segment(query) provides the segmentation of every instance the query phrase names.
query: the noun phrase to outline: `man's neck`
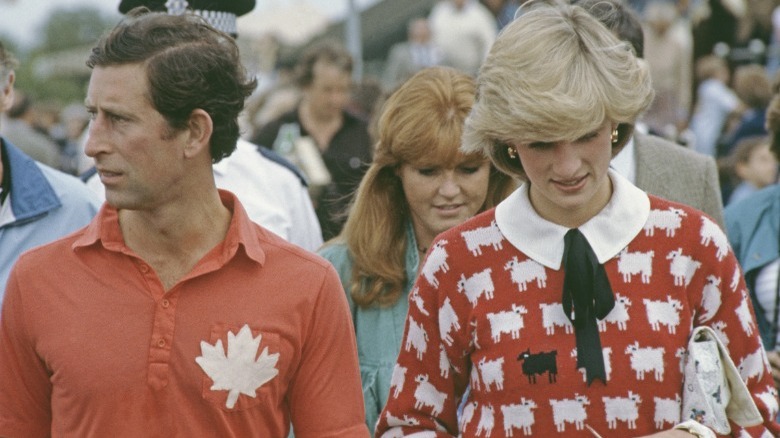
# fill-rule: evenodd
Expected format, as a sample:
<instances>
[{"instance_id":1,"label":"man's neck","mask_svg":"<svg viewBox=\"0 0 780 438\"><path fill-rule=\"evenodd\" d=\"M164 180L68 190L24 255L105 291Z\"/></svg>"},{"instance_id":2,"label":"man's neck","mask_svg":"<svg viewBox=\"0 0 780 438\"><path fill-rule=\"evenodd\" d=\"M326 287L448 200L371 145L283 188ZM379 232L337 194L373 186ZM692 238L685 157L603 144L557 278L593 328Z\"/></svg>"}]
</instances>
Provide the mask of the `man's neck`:
<instances>
[{"instance_id":1,"label":"man's neck","mask_svg":"<svg viewBox=\"0 0 780 438\"><path fill-rule=\"evenodd\" d=\"M228 230L232 216L231 212L222 204L217 191L212 194L195 199L188 203L169 204L153 211L129 210L118 211L121 231L126 245L152 267L167 291L185 275L212 249L224 240Z\"/></svg>"}]
</instances>

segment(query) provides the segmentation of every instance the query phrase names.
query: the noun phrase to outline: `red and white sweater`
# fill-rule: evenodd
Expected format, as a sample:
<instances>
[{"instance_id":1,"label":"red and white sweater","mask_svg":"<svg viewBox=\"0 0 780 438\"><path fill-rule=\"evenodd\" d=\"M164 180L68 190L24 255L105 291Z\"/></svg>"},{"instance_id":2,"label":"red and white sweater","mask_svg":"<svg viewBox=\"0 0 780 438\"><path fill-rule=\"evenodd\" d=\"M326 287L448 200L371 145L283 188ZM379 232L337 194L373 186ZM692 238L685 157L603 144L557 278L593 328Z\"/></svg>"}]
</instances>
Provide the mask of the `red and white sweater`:
<instances>
[{"instance_id":1,"label":"red and white sweater","mask_svg":"<svg viewBox=\"0 0 780 438\"><path fill-rule=\"evenodd\" d=\"M647 195L611 172L615 191L606 209L580 228L604 265L617 301L614 308L599 324L608 382L597 380L587 387L583 370L576 367L575 334L561 307L563 272L560 266L566 229L540 218L530 205L524 185L498 207L440 235L429 252L415 286L422 301L410 302L403 343L393 375L390 396L377 426L376 437L393 437L428 430L431 436L541 436L593 437L586 424L603 436L640 436L668 429L692 416L681 412L682 364L692 326L707 324L720 334L766 422L745 432L733 424L733 436L779 436L780 428L774 421L778 408L777 396L740 269L722 230L698 210ZM458 425L455 411L468 384L471 388Z\"/></svg>"}]
</instances>

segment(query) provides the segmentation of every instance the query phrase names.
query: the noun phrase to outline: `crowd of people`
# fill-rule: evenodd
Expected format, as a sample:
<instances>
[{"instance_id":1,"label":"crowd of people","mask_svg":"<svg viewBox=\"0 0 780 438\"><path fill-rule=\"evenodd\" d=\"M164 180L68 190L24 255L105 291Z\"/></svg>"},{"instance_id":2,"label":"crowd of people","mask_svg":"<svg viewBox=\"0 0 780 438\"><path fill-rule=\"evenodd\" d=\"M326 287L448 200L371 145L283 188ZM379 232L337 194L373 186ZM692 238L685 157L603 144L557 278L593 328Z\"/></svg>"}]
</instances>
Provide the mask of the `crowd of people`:
<instances>
[{"instance_id":1,"label":"crowd of people","mask_svg":"<svg viewBox=\"0 0 780 438\"><path fill-rule=\"evenodd\" d=\"M352 83L353 59L342 44L321 40L304 51L287 80L256 99L257 78L242 65L235 18L253 9L255 0L228 1L217 11L209 1L121 0L123 20L96 42L86 62L91 71L84 107L63 109L60 125L35 116L30 99L15 88L17 59L0 46L0 436L230 436L297 437L504 436L780 437L780 183L780 87L768 71L772 58L740 65L722 54L696 54L710 21L732 17L735 35L729 43L760 34L762 21L741 1L686 2L605 0L440 0L428 15L408 22L408 40L391 48L383 77ZM694 333L712 333L709 343Z\"/></svg>"}]
</instances>

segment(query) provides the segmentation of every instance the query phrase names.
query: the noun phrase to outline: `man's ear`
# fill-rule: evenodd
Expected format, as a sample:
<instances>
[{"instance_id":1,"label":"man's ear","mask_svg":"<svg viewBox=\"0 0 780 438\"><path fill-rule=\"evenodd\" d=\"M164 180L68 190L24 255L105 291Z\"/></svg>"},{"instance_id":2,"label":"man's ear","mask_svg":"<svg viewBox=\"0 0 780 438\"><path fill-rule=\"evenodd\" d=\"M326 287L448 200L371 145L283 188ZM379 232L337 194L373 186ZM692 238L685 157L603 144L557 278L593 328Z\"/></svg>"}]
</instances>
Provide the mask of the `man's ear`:
<instances>
[{"instance_id":1,"label":"man's ear","mask_svg":"<svg viewBox=\"0 0 780 438\"><path fill-rule=\"evenodd\" d=\"M0 113L3 113L9 110L13 104L14 98L14 92L15 72L12 70L9 74L8 79L0 91Z\"/></svg>"},{"instance_id":2,"label":"man's ear","mask_svg":"<svg viewBox=\"0 0 780 438\"><path fill-rule=\"evenodd\" d=\"M211 137L213 130L213 122L209 114L205 111L201 109L195 109L190 116L188 124L189 136L187 145L185 149L185 156L189 158L196 156L204 151L210 155L210 147Z\"/></svg>"}]
</instances>

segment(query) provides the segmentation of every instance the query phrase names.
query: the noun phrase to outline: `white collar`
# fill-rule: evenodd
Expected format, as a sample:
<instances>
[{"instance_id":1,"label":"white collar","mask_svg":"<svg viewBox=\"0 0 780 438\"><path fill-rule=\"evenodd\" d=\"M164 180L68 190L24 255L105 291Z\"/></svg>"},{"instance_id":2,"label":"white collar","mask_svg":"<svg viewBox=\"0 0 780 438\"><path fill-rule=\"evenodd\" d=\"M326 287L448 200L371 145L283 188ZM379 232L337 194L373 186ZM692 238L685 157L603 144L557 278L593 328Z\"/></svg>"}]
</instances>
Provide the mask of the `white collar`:
<instances>
[{"instance_id":1,"label":"white collar","mask_svg":"<svg viewBox=\"0 0 780 438\"><path fill-rule=\"evenodd\" d=\"M641 231L649 216L650 204L648 195L616 172L610 169L608 174L613 184L613 194L608 204L595 216L578 228L590 244L600 263L604 263L614 257L632 241ZM539 263L554 270L560 269L564 248L564 236L569 229L542 218L532 207L528 194L528 183L524 184L498 205L495 214L498 227L512 245Z\"/></svg>"}]
</instances>

